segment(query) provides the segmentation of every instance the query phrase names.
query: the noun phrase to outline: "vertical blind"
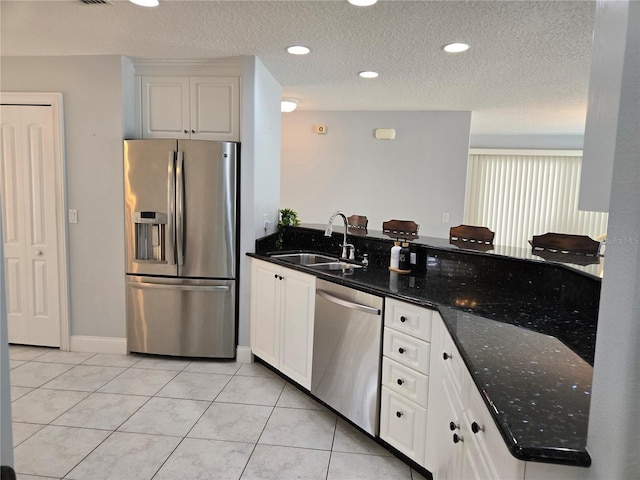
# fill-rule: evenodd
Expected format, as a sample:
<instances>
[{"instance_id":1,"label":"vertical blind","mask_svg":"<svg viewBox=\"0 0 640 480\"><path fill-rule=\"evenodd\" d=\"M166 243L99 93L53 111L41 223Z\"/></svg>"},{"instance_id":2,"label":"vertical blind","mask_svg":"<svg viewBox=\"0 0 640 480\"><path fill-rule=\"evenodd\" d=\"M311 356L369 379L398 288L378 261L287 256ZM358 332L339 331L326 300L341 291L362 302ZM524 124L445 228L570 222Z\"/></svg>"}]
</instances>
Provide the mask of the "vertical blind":
<instances>
[{"instance_id":1,"label":"vertical blind","mask_svg":"<svg viewBox=\"0 0 640 480\"><path fill-rule=\"evenodd\" d=\"M578 211L578 196L582 157L576 156L537 154L520 154L472 153L469 159L465 205L464 224L484 226L495 232L494 245L525 247L533 235L540 235L548 232L587 235L594 239L606 232L608 213L602 212Z\"/></svg>"}]
</instances>

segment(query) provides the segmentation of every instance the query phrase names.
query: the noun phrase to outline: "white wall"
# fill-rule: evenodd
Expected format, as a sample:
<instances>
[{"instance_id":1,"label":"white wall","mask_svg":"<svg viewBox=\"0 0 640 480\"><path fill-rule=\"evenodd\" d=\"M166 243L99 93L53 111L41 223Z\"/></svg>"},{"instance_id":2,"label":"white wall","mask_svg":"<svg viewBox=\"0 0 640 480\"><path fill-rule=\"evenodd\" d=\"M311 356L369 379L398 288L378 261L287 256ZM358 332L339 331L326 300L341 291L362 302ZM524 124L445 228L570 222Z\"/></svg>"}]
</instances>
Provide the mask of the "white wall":
<instances>
[{"instance_id":1,"label":"white wall","mask_svg":"<svg viewBox=\"0 0 640 480\"><path fill-rule=\"evenodd\" d=\"M506 149L559 150L582 150L584 141L584 135L474 135L472 134L470 138L470 148L477 148Z\"/></svg>"},{"instance_id":2,"label":"white wall","mask_svg":"<svg viewBox=\"0 0 640 480\"><path fill-rule=\"evenodd\" d=\"M249 346L250 338L250 264L245 252L255 252L255 239L274 232L279 207L280 185L280 110L281 86L255 56L245 56L242 61L242 104L241 187L241 216L239 310L239 320L238 345ZM263 216L266 212L273 223L269 232L263 229Z\"/></svg>"},{"instance_id":3,"label":"white wall","mask_svg":"<svg viewBox=\"0 0 640 480\"><path fill-rule=\"evenodd\" d=\"M63 92L68 207L78 209L78 223L69 226L70 310L72 335L125 338L125 328L123 198L123 175L122 138L125 133L123 123L123 90L122 70L128 64L119 56L79 56L75 57L2 57L0 79L3 91L26 92Z\"/></svg>"},{"instance_id":4,"label":"white wall","mask_svg":"<svg viewBox=\"0 0 640 480\"><path fill-rule=\"evenodd\" d=\"M368 216L370 229L381 230L382 222L390 219L415 220L420 226L419 234L426 236L448 237L450 227L462 223L468 155L471 112L365 112L296 111L289 114L283 114L282 127L281 207L291 208L297 211L303 223L325 223L335 210L343 210L347 215L358 214ZM375 128L395 128L396 140L375 140L374 133ZM320 135L314 132L314 125L325 125L328 133ZM449 223L442 223L442 212L449 213Z\"/></svg>"},{"instance_id":5,"label":"white wall","mask_svg":"<svg viewBox=\"0 0 640 480\"><path fill-rule=\"evenodd\" d=\"M593 459L593 464L587 471L587 479L637 479L640 466L640 306L638 300L640 293L640 136L640 37L640 2L630 1L626 45L619 114L617 118L615 158L614 156L605 270L600 303L587 447Z\"/></svg>"}]
</instances>

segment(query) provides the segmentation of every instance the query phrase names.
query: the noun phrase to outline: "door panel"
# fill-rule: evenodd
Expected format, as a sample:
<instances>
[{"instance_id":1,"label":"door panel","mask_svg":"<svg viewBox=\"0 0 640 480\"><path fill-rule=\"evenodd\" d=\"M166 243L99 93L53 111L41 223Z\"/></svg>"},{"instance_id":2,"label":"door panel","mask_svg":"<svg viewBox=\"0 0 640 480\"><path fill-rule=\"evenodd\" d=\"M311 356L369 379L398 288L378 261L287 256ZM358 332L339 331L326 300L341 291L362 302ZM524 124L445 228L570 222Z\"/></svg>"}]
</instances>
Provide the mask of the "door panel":
<instances>
[{"instance_id":1,"label":"door panel","mask_svg":"<svg viewBox=\"0 0 640 480\"><path fill-rule=\"evenodd\" d=\"M173 248L174 236L170 222L171 213L175 207L174 199L169 196L169 180L170 170L175 168L169 161L173 161L176 144L175 140L124 140L125 198L126 273L133 273L173 276L177 275L177 267L172 260L170 252L165 252L164 258L158 261L139 258L136 239L136 214L143 216L142 212L153 212L165 216L165 246L168 250Z\"/></svg>"},{"instance_id":2,"label":"door panel","mask_svg":"<svg viewBox=\"0 0 640 480\"><path fill-rule=\"evenodd\" d=\"M56 190L53 127L53 109L48 106L15 106L3 105L1 134L3 219L4 223L4 249L7 285L9 342L51 346L60 346L60 312L58 280Z\"/></svg>"},{"instance_id":3,"label":"door panel","mask_svg":"<svg viewBox=\"0 0 640 480\"><path fill-rule=\"evenodd\" d=\"M146 118L143 119L143 138L190 138L189 123L189 77L142 77L142 111Z\"/></svg>"},{"instance_id":4,"label":"door panel","mask_svg":"<svg viewBox=\"0 0 640 480\"><path fill-rule=\"evenodd\" d=\"M201 140L216 140L239 141L239 97L240 83L238 77L191 77L190 82L192 139Z\"/></svg>"},{"instance_id":5,"label":"door panel","mask_svg":"<svg viewBox=\"0 0 640 480\"><path fill-rule=\"evenodd\" d=\"M178 143L178 150L184 152L184 213L184 264L179 267L179 276L184 277L217 278L235 278L236 240L236 144L193 140L180 141Z\"/></svg>"}]
</instances>

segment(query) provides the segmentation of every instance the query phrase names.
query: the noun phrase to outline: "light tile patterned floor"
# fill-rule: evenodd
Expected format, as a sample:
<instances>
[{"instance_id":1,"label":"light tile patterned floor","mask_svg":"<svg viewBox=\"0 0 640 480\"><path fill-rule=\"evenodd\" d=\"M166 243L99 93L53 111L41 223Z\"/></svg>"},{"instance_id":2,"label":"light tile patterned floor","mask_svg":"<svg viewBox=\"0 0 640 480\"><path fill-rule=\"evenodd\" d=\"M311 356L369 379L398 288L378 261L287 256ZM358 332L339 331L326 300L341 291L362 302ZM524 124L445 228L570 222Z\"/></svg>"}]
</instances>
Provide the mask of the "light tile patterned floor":
<instances>
[{"instance_id":1,"label":"light tile patterned floor","mask_svg":"<svg viewBox=\"0 0 640 480\"><path fill-rule=\"evenodd\" d=\"M18 479L129 480L260 480L265 479L340 480L425 480L421 476L368 437L260 364L243 364L234 362L176 359L139 355L114 355L61 352L55 349L11 345L10 350L11 386L15 463Z\"/></svg>"}]
</instances>

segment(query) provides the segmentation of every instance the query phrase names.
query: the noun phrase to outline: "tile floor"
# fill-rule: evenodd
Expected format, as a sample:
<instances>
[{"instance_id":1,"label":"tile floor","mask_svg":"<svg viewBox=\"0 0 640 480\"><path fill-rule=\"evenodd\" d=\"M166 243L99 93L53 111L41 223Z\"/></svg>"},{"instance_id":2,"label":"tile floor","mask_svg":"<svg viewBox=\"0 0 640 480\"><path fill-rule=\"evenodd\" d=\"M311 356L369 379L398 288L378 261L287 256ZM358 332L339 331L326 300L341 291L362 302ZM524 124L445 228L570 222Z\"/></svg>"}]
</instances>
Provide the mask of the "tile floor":
<instances>
[{"instance_id":1,"label":"tile floor","mask_svg":"<svg viewBox=\"0 0 640 480\"><path fill-rule=\"evenodd\" d=\"M425 480L421 476L369 438L260 364L161 358L141 355L113 355L64 352L53 349L11 345L10 350L11 386L15 467L19 479L128 480L256 479L391 480Z\"/></svg>"}]
</instances>

